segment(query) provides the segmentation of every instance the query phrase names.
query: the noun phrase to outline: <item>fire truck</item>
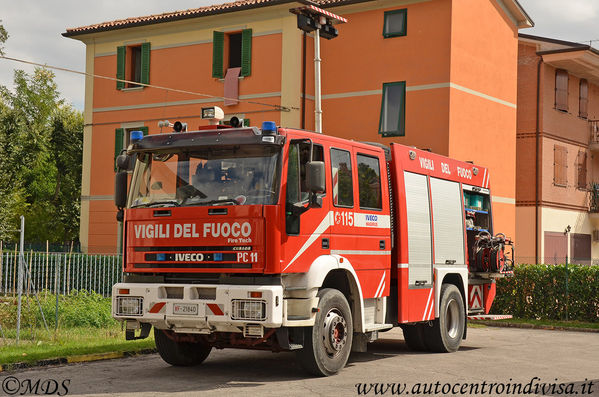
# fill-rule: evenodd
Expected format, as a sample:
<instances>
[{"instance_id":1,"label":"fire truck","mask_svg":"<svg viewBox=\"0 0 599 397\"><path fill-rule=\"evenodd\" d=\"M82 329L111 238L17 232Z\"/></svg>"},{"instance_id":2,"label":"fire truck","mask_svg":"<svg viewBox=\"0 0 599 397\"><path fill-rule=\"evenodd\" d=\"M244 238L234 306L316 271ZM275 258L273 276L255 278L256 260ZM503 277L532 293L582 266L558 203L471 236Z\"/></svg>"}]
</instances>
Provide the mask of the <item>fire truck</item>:
<instances>
[{"instance_id":1,"label":"fire truck","mask_svg":"<svg viewBox=\"0 0 599 397\"><path fill-rule=\"evenodd\" d=\"M495 279L509 275L513 257L513 242L501 234L494 235L489 171L485 168L400 144L363 143L307 131L277 127L272 121L257 127L209 125L188 133L179 122L174 131L142 137L141 132L132 132L130 146L117 158L115 200L123 227L124 281L113 286L112 317L126 323L126 339L146 338L153 326L157 350L164 361L175 366L198 365L206 359L212 348L241 348L295 352L301 366L317 376L332 376L345 366L351 351L362 351L383 332L400 326L410 349L454 353L466 337L468 316L487 316L496 293ZM214 117L214 108L202 109L207 118Z\"/></svg>"}]
</instances>

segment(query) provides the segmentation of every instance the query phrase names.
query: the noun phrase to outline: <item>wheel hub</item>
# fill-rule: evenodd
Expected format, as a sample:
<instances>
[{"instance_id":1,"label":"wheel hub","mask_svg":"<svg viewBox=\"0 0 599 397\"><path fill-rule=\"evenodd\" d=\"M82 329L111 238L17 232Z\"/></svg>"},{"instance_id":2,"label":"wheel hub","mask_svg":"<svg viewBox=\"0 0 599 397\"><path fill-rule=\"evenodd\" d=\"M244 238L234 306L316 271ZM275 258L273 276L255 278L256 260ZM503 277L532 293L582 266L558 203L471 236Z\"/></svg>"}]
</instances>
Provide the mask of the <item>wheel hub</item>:
<instances>
[{"instance_id":1,"label":"wheel hub","mask_svg":"<svg viewBox=\"0 0 599 397\"><path fill-rule=\"evenodd\" d=\"M459 304L455 299L451 299L447 304L446 313L446 330L449 337L453 339L457 337L458 331L460 327Z\"/></svg>"},{"instance_id":2,"label":"wheel hub","mask_svg":"<svg viewBox=\"0 0 599 397\"><path fill-rule=\"evenodd\" d=\"M347 324L341 313L336 309L331 309L325 317L324 326L324 331L323 336L325 348L328 354L335 355L339 353L344 347L347 341Z\"/></svg>"}]
</instances>

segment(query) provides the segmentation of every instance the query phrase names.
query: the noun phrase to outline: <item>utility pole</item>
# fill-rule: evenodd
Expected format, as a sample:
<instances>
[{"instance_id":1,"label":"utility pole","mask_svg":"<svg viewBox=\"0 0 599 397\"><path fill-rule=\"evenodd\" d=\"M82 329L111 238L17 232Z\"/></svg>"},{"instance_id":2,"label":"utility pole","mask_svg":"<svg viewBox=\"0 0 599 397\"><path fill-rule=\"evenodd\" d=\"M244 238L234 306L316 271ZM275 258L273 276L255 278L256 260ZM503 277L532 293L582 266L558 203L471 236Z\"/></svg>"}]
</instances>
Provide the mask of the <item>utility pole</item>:
<instances>
[{"instance_id":1,"label":"utility pole","mask_svg":"<svg viewBox=\"0 0 599 397\"><path fill-rule=\"evenodd\" d=\"M314 32L314 66L315 74L314 78L315 86L315 132L322 133L322 114L321 81L321 72L320 37L330 40L338 36L338 30L332 25L339 23L346 23L347 19L319 8L312 5L290 9L290 12L297 15L297 25L299 29L305 32ZM304 91L303 95L306 95Z\"/></svg>"}]
</instances>

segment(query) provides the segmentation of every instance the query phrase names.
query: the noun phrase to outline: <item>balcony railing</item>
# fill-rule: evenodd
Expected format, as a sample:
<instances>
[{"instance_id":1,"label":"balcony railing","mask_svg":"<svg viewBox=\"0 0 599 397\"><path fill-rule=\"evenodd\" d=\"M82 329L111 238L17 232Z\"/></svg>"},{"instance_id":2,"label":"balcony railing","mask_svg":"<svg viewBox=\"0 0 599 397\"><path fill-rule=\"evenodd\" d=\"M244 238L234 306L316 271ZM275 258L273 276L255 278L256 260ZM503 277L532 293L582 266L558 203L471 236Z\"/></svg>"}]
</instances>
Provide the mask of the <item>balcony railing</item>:
<instances>
[{"instance_id":1,"label":"balcony railing","mask_svg":"<svg viewBox=\"0 0 599 397\"><path fill-rule=\"evenodd\" d=\"M594 151L595 151L599 150L599 120L589 120L590 134L590 149Z\"/></svg>"},{"instance_id":2,"label":"balcony railing","mask_svg":"<svg viewBox=\"0 0 599 397\"><path fill-rule=\"evenodd\" d=\"M590 188L589 191L589 212L594 213L599 213L599 183L593 183Z\"/></svg>"}]
</instances>

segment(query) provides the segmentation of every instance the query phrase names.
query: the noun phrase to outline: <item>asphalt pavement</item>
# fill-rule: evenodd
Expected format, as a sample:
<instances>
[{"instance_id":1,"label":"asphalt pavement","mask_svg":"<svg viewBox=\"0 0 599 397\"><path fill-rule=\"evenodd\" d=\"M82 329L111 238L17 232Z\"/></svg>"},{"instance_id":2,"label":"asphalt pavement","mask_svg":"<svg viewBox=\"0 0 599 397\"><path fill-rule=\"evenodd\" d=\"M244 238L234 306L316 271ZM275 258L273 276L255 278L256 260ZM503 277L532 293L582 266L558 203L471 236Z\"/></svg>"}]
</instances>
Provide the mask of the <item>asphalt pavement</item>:
<instances>
[{"instance_id":1,"label":"asphalt pavement","mask_svg":"<svg viewBox=\"0 0 599 397\"><path fill-rule=\"evenodd\" d=\"M380 334L381 338L368 346L368 353L353 353L347 366L338 375L326 378L317 378L306 374L296 365L293 353L277 353L241 350L214 350L202 365L190 368L176 368L164 363L157 354L120 359L24 370L0 374L2 385L0 396L12 394L65 395L116 395L137 396L160 395L314 396L401 395L599 395L599 333L591 333L487 327L469 329L467 339L457 353L444 354L412 352L407 349L400 328Z\"/></svg>"}]
</instances>

